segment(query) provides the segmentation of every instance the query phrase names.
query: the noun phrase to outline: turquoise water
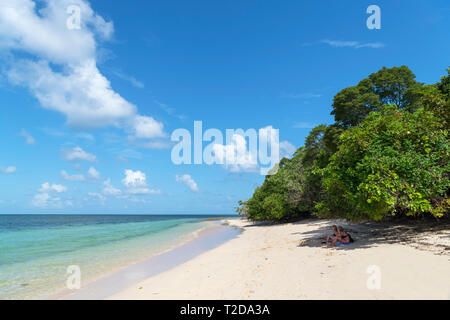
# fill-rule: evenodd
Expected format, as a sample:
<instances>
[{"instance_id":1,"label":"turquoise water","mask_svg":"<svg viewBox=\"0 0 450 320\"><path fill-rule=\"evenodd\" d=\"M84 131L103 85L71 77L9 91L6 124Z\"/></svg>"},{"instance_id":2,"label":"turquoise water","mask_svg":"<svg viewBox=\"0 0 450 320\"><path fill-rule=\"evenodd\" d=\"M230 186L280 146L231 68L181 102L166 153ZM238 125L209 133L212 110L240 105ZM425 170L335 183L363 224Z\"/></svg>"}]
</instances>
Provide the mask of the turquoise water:
<instances>
[{"instance_id":1,"label":"turquoise water","mask_svg":"<svg viewBox=\"0 0 450 320\"><path fill-rule=\"evenodd\" d=\"M35 299L52 297L66 290L66 281L68 277L67 268L72 265L80 266L82 285L108 273L167 250L186 240L194 237L195 232L207 226L206 216L164 216L98 215L0 215L0 299Z\"/></svg>"}]
</instances>

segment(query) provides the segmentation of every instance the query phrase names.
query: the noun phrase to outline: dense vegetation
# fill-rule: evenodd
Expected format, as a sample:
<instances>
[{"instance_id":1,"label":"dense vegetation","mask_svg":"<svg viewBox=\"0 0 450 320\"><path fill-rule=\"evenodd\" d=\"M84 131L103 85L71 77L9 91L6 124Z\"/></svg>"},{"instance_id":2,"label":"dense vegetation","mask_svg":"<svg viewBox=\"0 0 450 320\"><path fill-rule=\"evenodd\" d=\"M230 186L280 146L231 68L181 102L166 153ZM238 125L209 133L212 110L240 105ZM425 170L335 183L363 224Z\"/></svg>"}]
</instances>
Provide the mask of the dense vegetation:
<instances>
[{"instance_id":1,"label":"dense vegetation","mask_svg":"<svg viewBox=\"0 0 450 320\"><path fill-rule=\"evenodd\" d=\"M450 146L449 138L450 92L450 68L437 84L425 85L416 81L415 75L405 66L391 68L384 68L364 79L355 86L343 89L334 97L332 114L335 118L335 123L329 126L321 125L312 129L303 147L299 148L291 159L284 158L280 162L276 174L266 176L264 183L257 188L249 200L239 202L238 212L252 219L268 219L281 220L313 215L320 217L340 217L355 221L366 220L380 220L389 216L432 216L437 218L448 217L450 208L449 190L450 184L449 166Z\"/></svg>"}]
</instances>

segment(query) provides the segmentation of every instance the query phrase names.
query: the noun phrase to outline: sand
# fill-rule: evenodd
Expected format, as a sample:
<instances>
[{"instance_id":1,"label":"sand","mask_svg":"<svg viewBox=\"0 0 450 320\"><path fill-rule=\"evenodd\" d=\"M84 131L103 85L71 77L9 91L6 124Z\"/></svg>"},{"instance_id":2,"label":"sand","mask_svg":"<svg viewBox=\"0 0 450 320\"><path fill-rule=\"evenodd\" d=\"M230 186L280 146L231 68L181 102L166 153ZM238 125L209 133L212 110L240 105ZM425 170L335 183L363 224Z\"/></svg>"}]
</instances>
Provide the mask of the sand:
<instances>
[{"instance_id":1,"label":"sand","mask_svg":"<svg viewBox=\"0 0 450 320\"><path fill-rule=\"evenodd\" d=\"M273 225L256 224L240 219L233 219L226 222L244 230L239 236L176 267L147 279L109 298L112 299L450 299L450 263L449 250L450 230L432 231L414 238L422 241L407 241L408 230L404 228L391 228L389 232L364 225L349 225L341 221L319 220L311 220L294 223ZM340 224L347 228L357 240L353 245L333 249L324 247L318 237L328 234L331 224Z\"/></svg>"}]
</instances>

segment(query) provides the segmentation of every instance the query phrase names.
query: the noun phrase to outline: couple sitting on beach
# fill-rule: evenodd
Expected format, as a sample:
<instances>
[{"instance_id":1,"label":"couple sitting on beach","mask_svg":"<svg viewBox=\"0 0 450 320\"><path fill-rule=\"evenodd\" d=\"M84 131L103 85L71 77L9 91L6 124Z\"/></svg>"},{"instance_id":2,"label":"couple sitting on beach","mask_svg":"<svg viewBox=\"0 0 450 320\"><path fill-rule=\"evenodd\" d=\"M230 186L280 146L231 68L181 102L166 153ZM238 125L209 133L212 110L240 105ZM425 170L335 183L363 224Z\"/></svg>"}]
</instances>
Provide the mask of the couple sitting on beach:
<instances>
[{"instance_id":1,"label":"couple sitting on beach","mask_svg":"<svg viewBox=\"0 0 450 320\"><path fill-rule=\"evenodd\" d=\"M336 245L346 245L351 243L354 242L354 241L349 233L348 233L340 226L332 225L333 235L329 235L327 238L326 243L328 247L328 243L331 239L331 247L333 247Z\"/></svg>"}]
</instances>

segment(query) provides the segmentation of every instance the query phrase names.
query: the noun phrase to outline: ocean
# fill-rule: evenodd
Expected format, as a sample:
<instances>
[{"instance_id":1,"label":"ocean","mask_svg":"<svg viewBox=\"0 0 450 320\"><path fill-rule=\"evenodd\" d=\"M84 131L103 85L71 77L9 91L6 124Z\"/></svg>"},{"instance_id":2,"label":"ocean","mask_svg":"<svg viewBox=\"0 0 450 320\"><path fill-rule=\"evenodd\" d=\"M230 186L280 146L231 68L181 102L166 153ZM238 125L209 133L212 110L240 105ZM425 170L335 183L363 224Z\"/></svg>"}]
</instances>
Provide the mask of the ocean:
<instances>
[{"instance_id":1,"label":"ocean","mask_svg":"<svg viewBox=\"0 0 450 320\"><path fill-rule=\"evenodd\" d=\"M44 299L54 297L66 290L66 282L70 274L68 270L69 266L78 266L84 283L91 281L137 262L173 248L195 237L198 232L212 223L209 219L217 216L181 215L0 215L0 299Z\"/></svg>"}]
</instances>

